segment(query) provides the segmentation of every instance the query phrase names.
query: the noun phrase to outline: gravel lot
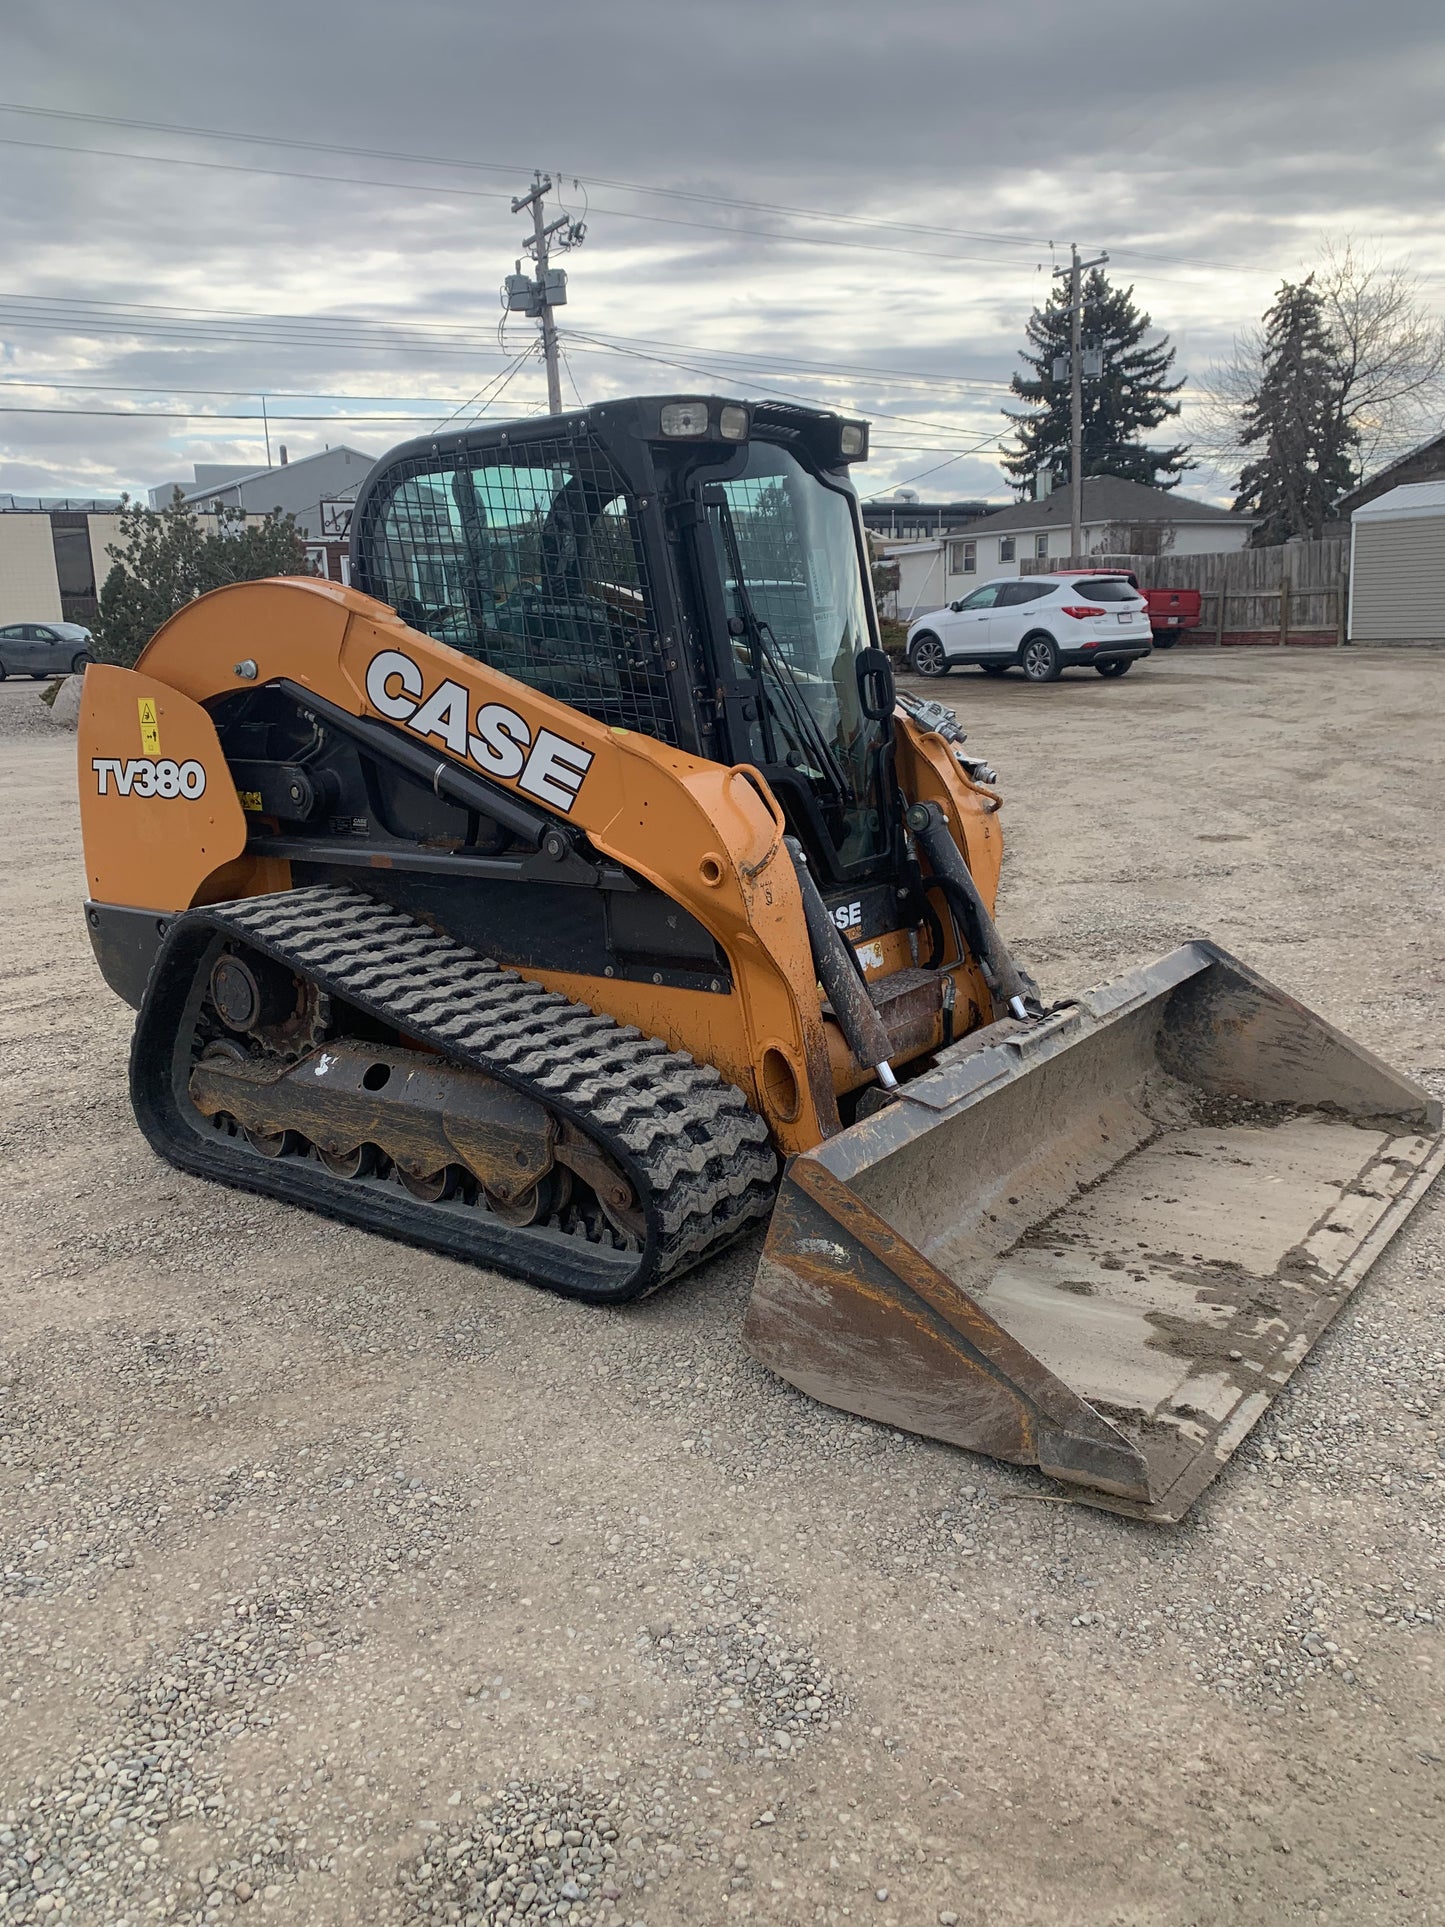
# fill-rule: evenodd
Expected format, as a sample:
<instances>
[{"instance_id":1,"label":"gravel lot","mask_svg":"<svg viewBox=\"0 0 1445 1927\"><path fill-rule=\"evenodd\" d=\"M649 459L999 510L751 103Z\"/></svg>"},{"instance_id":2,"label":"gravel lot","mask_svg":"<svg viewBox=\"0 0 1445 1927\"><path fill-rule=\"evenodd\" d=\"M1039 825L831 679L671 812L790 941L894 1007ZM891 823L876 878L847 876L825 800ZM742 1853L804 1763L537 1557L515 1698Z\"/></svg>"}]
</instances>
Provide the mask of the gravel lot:
<instances>
[{"instance_id":1,"label":"gravel lot","mask_svg":"<svg viewBox=\"0 0 1445 1927\"><path fill-rule=\"evenodd\" d=\"M97 977L83 932L72 738L33 714L38 684L0 687L0 972L7 1228L0 1270L0 1919L7 1922L527 1923L858 1922L880 1927L1206 1927L1216 1921L1394 1927L1445 1920L1441 1367L1445 1199L1438 1188L1185 1527L1144 1528L1067 1502L1039 1478L824 1410L761 1373L736 1343L756 1243L635 1311L603 1313L172 1172L133 1129L124 1086L129 1017ZM1052 994L1095 981L1203 930L1445 1093L1445 653L1174 653L1111 685L1084 673L1042 690L965 673L926 690L955 704L1006 791L1005 928Z\"/></svg>"}]
</instances>

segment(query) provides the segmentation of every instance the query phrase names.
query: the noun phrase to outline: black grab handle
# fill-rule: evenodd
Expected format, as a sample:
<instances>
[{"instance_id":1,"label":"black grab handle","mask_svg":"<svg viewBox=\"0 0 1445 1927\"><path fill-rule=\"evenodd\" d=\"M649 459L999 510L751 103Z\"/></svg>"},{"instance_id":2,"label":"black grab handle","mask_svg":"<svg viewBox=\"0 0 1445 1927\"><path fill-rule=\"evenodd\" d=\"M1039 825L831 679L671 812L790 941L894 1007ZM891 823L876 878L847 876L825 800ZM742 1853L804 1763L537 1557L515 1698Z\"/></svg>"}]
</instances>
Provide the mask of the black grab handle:
<instances>
[{"instance_id":1,"label":"black grab handle","mask_svg":"<svg viewBox=\"0 0 1445 1927\"><path fill-rule=\"evenodd\" d=\"M892 663L882 649L869 648L860 652L855 660L860 703L864 716L871 720L884 721L892 715L895 705L895 687Z\"/></svg>"}]
</instances>

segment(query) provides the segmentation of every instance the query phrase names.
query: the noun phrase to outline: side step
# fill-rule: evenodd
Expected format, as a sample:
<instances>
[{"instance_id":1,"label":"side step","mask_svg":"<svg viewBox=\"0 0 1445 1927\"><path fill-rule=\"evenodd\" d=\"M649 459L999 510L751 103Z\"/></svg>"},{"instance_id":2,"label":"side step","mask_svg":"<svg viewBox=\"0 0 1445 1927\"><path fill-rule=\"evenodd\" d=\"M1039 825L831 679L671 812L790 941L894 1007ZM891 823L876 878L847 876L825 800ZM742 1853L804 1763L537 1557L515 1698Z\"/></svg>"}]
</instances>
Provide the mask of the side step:
<instances>
[{"instance_id":1,"label":"side step","mask_svg":"<svg viewBox=\"0 0 1445 1927\"><path fill-rule=\"evenodd\" d=\"M1198 941L1093 993L1038 1025L997 1024L943 1053L938 1068L904 1087L897 1100L789 1166L747 1313L744 1342L761 1362L824 1403L1045 1471L1076 1486L1085 1501L1156 1522L1177 1521L1244 1438L1445 1164L1440 1107L1416 1086L1215 946Z\"/></svg>"}]
</instances>

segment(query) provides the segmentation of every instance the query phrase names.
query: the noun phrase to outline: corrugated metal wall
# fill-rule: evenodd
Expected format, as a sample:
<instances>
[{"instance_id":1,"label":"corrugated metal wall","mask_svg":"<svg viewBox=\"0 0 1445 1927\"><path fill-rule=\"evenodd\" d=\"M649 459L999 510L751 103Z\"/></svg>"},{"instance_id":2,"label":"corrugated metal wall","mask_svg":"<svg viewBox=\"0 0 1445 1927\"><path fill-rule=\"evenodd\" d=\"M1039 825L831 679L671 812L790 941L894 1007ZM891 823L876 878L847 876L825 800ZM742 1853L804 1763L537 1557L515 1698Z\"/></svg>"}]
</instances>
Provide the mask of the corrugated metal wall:
<instances>
[{"instance_id":1,"label":"corrugated metal wall","mask_svg":"<svg viewBox=\"0 0 1445 1927\"><path fill-rule=\"evenodd\" d=\"M1445 641L1445 510L1437 515L1414 515L1397 519L1362 519L1354 524L1354 561L1349 639L1355 643Z\"/></svg>"}]
</instances>

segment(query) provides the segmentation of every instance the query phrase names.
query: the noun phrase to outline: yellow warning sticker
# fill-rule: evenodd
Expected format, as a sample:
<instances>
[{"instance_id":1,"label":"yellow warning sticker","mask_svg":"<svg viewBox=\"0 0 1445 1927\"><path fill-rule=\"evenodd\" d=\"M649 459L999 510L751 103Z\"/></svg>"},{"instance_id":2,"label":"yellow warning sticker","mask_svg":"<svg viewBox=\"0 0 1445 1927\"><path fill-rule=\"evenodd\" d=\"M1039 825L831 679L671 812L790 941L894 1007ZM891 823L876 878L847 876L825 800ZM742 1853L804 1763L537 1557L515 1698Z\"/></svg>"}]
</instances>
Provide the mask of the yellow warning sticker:
<instances>
[{"instance_id":1,"label":"yellow warning sticker","mask_svg":"<svg viewBox=\"0 0 1445 1927\"><path fill-rule=\"evenodd\" d=\"M139 698L138 709L142 750L148 755L153 756L158 754L160 746L156 703L154 698Z\"/></svg>"}]
</instances>

